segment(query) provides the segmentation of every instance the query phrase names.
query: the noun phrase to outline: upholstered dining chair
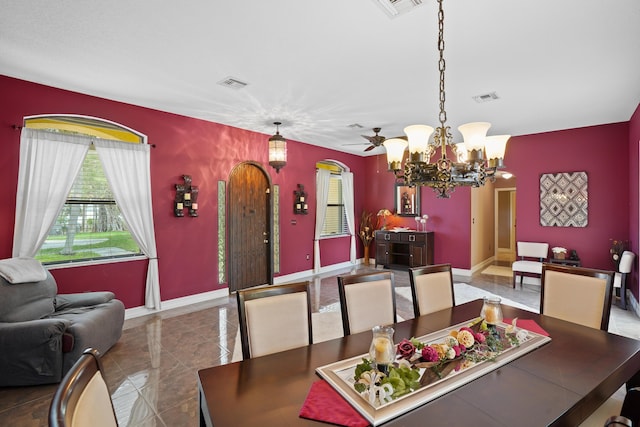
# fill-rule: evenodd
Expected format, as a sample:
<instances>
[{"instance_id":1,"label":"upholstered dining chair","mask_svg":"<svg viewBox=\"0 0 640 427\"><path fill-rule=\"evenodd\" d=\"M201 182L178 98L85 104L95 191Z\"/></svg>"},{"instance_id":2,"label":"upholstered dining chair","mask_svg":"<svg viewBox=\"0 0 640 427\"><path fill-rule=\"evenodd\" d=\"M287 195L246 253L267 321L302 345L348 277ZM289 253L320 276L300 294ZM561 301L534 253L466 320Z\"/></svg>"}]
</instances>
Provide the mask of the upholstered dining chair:
<instances>
[{"instance_id":1,"label":"upholstered dining chair","mask_svg":"<svg viewBox=\"0 0 640 427\"><path fill-rule=\"evenodd\" d=\"M396 310L394 276L392 272L387 271L383 272L366 273L358 274L337 276L344 336L368 330L377 325L388 325L396 322Z\"/></svg>"},{"instance_id":2,"label":"upholstered dining chair","mask_svg":"<svg viewBox=\"0 0 640 427\"><path fill-rule=\"evenodd\" d=\"M413 302L414 314L416 317L455 306L454 288L452 275L451 264L438 264L436 265L422 266L409 269L410 284Z\"/></svg>"},{"instance_id":3,"label":"upholstered dining chair","mask_svg":"<svg viewBox=\"0 0 640 427\"><path fill-rule=\"evenodd\" d=\"M308 345L313 343L309 282L300 282L291 284L269 285L241 290L236 292L238 307L240 334L243 358L247 359L287 350Z\"/></svg>"},{"instance_id":4,"label":"upholstered dining chair","mask_svg":"<svg viewBox=\"0 0 640 427\"><path fill-rule=\"evenodd\" d=\"M621 256L618 268L618 270L615 274L614 279L614 290L619 290L619 306L623 309L627 310L626 295L626 281L629 274L632 270L635 257L635 253L628 251L624 251Z\"/></svg>"},{"instance_id":5,"label":"upholstered dining chair","mask_svg":"<svg viewBox=\"0 0 640 427\"><path fill-rule=\"evenodd\" d=\"M550 264L543 264L542 279L540 313L546 315L606 331L608 327L611 307L614 272L578 267Z\"/></svg>"},{"instance_id":6,"label":"upholstered dining chair","mask_svg":"<svg viewBox=\"0 0 640 427\"><path fill-rule=\"evenodd\" d=\"M86 349L77 361L65 376L55 392L49 409L49 427L117 427L117 419L111 398L103 374L103 370L98 351L94 349Z\"/></svg>"}]
</instances>

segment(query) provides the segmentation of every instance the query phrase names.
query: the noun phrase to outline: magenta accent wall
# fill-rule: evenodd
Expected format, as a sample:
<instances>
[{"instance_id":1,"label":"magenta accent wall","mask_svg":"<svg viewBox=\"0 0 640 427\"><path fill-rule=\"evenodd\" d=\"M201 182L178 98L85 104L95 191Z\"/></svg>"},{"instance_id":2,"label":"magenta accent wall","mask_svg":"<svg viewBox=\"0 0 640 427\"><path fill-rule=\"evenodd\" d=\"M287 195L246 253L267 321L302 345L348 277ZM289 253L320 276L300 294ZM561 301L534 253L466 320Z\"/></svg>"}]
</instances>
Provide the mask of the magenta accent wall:
<instances>
[{"instance_id":1,"label":"magenta accent wall","mask_svg":"<svg viewBox=\"0 0 640 427\"><path fill-rule=\"evenodd\" d=\"M109 119L148 135L150 143L157 145L151 152L152 196L160 274L161 298L165 300L209 291L227 286L217 282L217 184L220 179L226 181L233 167L242 161L254 161L263 164L273 183L280 185L281 205L281 275L312 269L313 258L314 215L293 215L293 191L298 183L303 184L310 194L309 212L315 212L315 162L328 158L342 162L354 172L354 189L360 195L365 181L365 158L293 141L288 143L288 165L277 174L267 163L267 135L200 120L71 92L11 78L0 75L0 93L4 94L0 108L0 142L2 149L0 160L1 198L3 202L0 206L0 258L10 258L13 238L14 210L18 169L20 132L10 126L22 124L24 116L56 113L79 114ZM128 308L143 305L147 261L134 261L120 263L52 270L62 293L93 290L113 290ZM192 174L194 184L200 187L198 218L177 218L173 216L172 207L175 185L183 174ZM349 238L323 242L322 264L326 265L349 260ZM356 198L356 212L360 212L362 203ZM287 129L281 129L285 138Z\"/></svg>"},{"instance_id":2,"label":"magenta accent wall","mask_svg":"<svg viewBox=\"0 0 640 427\"><path fill-rule=\"evenodd\" d=\"M471 228L470 218L471 214L471 200L469 188L457 188L450 199L438 199L433 191L429 188L422 188L420 193L421 199L421 214L429 215L427 229L434 232L434 263L451 263L453 267L463 269L471 269L471 256L470 240ZM367 184L368 195L364 203L364 208L374 212L386 208L393 211L395 202L394 187L395 176L387 171L386 154L367 158L367 169L370 178ZM391 226L405 226L415 229L416 224L413 217L396 217L391 220ZM372 246L372 257L375 253L374 244Z\"/></svg>"},{"instance_id":3,"label":"magenta accent wall","mask_svg":"<svg viewBox=\"0 0 640 427\"><path fill-rule=\"evenodd\" d=\"M514 137L509 142L505 160L509 170L517 176L516 211L517 218L516 239L520 241L548 242L551 247L559 246L577 250L584 266L611 270L614 266L609 255L610 239L627 239L629 235L629 204L628 133L628 123L613 124ZM539 176L544 173L585 171L588 177L588 226L583 228L559 227L544 227L539 224Z\"/></svg>"},{"instance_id":4,"label":"magenta accent wall","mask_svg":"<svg viewBox=\"0 0 640 427\"><path fill-rule=\"evenodd\" d=\"M267 164L266 135L205 121L85 95L0 76L0 92L3 96L0 106L0 175L3 185L0 189L0 258L11 257L19 150L19 133L10 126L22 124L23 116L58 113L80 114L108 119L145 133L156 147L151 154L152 191L160 272L161 298L166 300L227 287L217 283L217 182L227 179L232 168L242 161L254 161L263 165L273 184L280 185L281 219L281 275L311 270L313 266L313 248L315 200L315 163L322 159L333 159L346 164L354 173L356 228L363 208L374 212L394 205L394 176L387 171L385 156L360 157L289 140L288 165L277 174ZM505 162L517 178L518 240L548 241L552 245L577 249L586 267L612 268L608 253L610 238L631 240L634 251L638 254L638 142L640 138L640 107L629 122L514 137L508 145ZM435 231L435 263L450 262L455 268L470 269L470 189L461 187L447 200L437 199L430 189L422 188L421 210L430 216L428 228ZM581 229L541 227L539 223L539 177L541 173L585 171L589 174L589 226ZM79 292L93 290L113 290L128 308L143 305L146 260L53 270L61 292ZM200 218L174 218L172 211L173 191L182 174L192 174L194 184L200 187ZM321 241L321 264L325 266L349 261L349 238L335 238ZM293 215L293 192L299 182L309 193L309 215ZM413 218L396 218L394 225L415 226ZM637 273L633 280L633 292L638 295ZM358 256L362 256L362 245L357 238Z\"/></svg>"},{"instance_id":5,"label":"magenta accent wall","mask_svg":"<svg viewBox=\"0 0 640 427\"><path fill-rule=\"evenodd\" d=\"M638 255L640 252L640 243L638 240L640 233L640 226L639 222L640 212L639 204L640 188L640 167L639 163L640 157L640 103L631 118L629 124L629 172L630 176L629 183L629 199L630 205L629 238L631 242L632 251ZM629 286L638 301L640 295L639 282L639 261L636 256L634 267L634 273L631 278L631 282Z\"/></svg>"}]
</instances>

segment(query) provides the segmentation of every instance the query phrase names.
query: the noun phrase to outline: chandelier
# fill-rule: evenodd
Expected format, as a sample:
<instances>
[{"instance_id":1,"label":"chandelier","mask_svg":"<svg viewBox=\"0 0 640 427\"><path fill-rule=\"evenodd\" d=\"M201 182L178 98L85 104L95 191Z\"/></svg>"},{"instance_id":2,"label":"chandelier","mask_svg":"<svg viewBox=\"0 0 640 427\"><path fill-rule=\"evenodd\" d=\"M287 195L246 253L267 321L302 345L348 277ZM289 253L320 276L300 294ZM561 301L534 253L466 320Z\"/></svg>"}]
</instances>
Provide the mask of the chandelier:
<instances>
[{"instance_id":1,"label":"chandelier","mask_svg":"<svg viewBox=\"0 0 640 427\"><path fill-rule=\"evenodd\" d=\"M447 114L445 110L445 69L443 29L444 23L443 0L438 0L438 44L439 58L438 67L440 75L439 88L439 125L435 130L432 126L420 125L407 126L404 130L407 137L386 139L383 144L386 149L389 168L404 185L433 187L439 198L449 198L451 193L459 186L481 187L488 180L495 181L497 169L504 167L503 161L506 144L511 135L500 135L487 137L486 134L491 124L486 122L477 122L465 124L458 127L464 138L464 143L453 143L450 127L446 126ZM442 157L431 163L431 158L440 147ZM402 162L407 145L410 152L402 170ZM454 162L447 157L447 148L451 149L456 158ZM432 142L430 138L431 134L434 134Z\"/></svg>"}]
</instances>

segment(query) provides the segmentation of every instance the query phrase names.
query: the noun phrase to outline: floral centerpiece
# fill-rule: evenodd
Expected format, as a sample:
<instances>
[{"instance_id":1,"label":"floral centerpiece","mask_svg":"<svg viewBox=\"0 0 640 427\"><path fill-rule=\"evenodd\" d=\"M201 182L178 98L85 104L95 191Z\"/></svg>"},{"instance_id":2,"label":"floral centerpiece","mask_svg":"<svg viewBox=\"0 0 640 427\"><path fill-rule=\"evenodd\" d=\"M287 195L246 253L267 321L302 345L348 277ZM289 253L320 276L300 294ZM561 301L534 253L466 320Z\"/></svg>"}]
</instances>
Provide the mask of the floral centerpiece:
<instances>
[{"instance_id":1,"label":"floral centerpiece","mask_svg":"<svg viewBox=\"0 0 640 427\"><path fill-rule=\"evenodd\" d=\"M436 382L481 362L494 361L500 353L509 348L518 346L530 337L526 330L516 328L516 319L505 328L489 325L480 318L452 332L439 343L424 343L414 338L402 340L396 347L396 360L385 369L378 369L374 362L365 358L356 366L354 374L354 389L374 407L381 406L422 387Z\"/></svg>"}]
</instances>

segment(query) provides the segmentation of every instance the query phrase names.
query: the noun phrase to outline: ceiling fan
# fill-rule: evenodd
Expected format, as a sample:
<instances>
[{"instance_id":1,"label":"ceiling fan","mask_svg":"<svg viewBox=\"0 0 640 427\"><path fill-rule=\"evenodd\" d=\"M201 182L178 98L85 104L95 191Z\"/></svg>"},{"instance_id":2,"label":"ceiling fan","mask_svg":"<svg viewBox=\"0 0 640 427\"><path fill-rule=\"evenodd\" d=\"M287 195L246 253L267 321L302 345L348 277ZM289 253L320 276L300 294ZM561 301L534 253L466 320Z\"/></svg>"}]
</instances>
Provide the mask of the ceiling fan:
<instances>
[{"instance_id":1,"label":"ceiling fan","mask_svg":"<svg viewBox=\"0 0 640 427\"><path fill-rule=\"evenodd\" d=\"M362 135L361 136L369 141L369 146L364 150L365 152L370 151L377 147L381 146L386 139L384 136L378 135L382 128L376 127L372 129L375 134L374 136ZM357 143L355 144L344 144L347 145L361 145L367 143Z\"/></svg>"},{"instance_id":2,"label":"ceiling fan","mask_svg":"<svg viewBox=\"0 0 640 427\"><path fill-rule=\"evenodd\" d=\"M369 141L371 145L367 147L364 151L369 151L374 149L375 148L380 146L386 139L384 136L378 135L381 130L381 128L377 127L372 129L375 134L374 136L361 135L361 136Z\"/></svg>"}]
</instances>

